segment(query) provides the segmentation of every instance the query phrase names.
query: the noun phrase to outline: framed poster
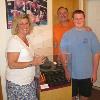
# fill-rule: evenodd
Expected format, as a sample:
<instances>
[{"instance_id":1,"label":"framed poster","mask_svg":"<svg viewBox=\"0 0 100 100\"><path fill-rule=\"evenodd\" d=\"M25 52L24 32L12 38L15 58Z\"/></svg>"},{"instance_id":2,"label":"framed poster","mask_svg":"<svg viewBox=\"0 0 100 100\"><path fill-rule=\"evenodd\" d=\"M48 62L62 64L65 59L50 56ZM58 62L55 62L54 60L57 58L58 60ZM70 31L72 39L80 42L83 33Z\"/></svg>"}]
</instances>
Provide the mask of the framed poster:
<instances>
[{"instance_id":1,"label":"framed poster","mask_svg":"<svg viewBox=\"0 0 100 100\"><path fill-rule=\"evenodd\" d=\"M47 25L47 0L6 0L6 10L7 24L7 29L10 29L12 26L12 19L17 16L21 14L29 14L31 18L33 23L35 24L33 25Z\"/></svg>"}]
</instances>

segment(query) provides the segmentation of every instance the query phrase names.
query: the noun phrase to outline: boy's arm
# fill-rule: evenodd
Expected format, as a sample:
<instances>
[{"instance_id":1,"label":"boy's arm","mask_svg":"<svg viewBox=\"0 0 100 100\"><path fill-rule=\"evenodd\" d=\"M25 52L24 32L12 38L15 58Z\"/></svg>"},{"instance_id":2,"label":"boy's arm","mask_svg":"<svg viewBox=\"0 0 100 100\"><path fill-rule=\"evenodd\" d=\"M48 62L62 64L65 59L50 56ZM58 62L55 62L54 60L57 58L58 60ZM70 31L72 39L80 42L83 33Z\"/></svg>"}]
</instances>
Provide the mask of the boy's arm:
<instances>
[{"instance_id":1,"label":"boy's arm","mask_svg":"<svg viewBox=\"0 0 100 100\"><path fill-rule=\"evenodd\" d=\"M96 53L93 58L93 65L92 78L91 79L92 83L96 82L97 78L97 72L99 64L100 57L100 53Z\"/></svg>"}]
</instances>

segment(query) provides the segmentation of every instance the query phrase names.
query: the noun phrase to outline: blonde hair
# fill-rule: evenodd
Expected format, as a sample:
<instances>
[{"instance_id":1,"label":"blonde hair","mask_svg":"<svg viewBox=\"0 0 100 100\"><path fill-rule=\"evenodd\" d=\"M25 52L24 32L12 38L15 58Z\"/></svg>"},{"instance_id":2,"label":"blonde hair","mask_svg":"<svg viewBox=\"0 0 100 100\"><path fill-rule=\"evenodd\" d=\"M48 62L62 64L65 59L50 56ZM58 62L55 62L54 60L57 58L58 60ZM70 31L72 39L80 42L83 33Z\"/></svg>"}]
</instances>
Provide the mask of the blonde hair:
<instances>
[{"instance_id":1,"label":"blonde hair","mask_svg":"<svg viewBox=\"0 0 100 100\"><path fill-rule=\"evenodd\" d=\"M31 33L33 29L33 25L31 20L29 16L29 14L22 14L16 17L12 20L12 26L11 33L14 35L18 34L18 27L19 23L21 20L26 18L27 19L28 19L30 31L29 32Z\"/></svg>"}]
</instances>

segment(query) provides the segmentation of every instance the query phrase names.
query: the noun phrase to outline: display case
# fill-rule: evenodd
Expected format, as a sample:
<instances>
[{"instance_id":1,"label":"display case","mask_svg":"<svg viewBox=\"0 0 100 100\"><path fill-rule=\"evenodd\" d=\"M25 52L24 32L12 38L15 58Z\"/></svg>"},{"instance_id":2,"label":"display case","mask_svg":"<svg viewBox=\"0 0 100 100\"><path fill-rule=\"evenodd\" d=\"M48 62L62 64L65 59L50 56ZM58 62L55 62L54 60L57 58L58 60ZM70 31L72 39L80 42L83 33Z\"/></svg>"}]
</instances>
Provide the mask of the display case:
<instances>
[{"instance_id":1,"label":"display case","mask_svg":"<svg viewBox=\"0 0 100 100\"><path fill-rule=\"evenodd\" d=\"M70 86L71 84L71 83L69 80L68 82L65 76L65 73L63 67L63 66L60 60L58 61L51 61L47 56L46 58L46 62L45 60L44 64L40 65L41 77L40 75L41 81L41 86L40 84L41 88L42 91L46 89L52 89L61 87L66 86Z\"/></svg>"}]
</instances>

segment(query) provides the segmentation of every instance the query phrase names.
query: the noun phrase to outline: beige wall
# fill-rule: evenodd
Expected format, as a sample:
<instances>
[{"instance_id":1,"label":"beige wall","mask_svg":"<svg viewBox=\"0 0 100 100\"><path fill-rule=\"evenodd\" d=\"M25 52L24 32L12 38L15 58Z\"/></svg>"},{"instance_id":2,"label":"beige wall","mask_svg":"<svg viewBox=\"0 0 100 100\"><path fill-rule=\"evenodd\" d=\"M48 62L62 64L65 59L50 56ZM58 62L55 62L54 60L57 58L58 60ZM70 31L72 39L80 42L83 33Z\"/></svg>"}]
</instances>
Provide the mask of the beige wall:
<instances>
[{"instance_id":1,"label":"beige wall","mask_svg":"<svg viewBox=\"0 0 100 100\"><path fill-rule=\"evenodd\" d=\"M79 9L79 0L52 0L52 5L53 7L52 11L53 15L53 23L57 23L58 19L57 21L57 9L61 6L67 7L69 11L69 16L71 19L71 15L73 11L73 10L78 9Z\"/></svg>"},{"instance_id":2,"label":"beige wall","mask_svg":"<svg viewBox=\"0 0 100 100\"><path fill-rule=\"evenodd\" d=\"M90 26L97 36L100 42L100 15L99 11L100 7L100 0L89 0L85 3L87 3L86 7L87 17L87 25ZM94 84L94 86L96 86L100 88L100 63L99 66L98 71L97 80Z\"/></svg>"}]
</instances>

